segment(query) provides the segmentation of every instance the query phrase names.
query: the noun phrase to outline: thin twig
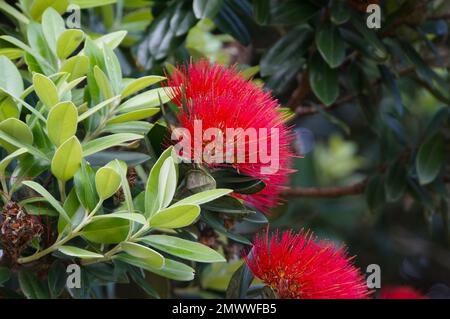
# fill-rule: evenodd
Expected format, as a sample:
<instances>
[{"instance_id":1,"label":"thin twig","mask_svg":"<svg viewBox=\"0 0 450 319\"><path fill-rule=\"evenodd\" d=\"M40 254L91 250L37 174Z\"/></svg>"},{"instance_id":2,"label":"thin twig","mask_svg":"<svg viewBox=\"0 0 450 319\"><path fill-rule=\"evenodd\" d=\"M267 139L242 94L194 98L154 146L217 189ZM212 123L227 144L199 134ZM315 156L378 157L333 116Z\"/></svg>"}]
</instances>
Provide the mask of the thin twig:
<instances>
[{"instance_id":1,"label":"thin twig","mask_svg":"<svg viewBox=\"0 0 450 319\"><path fill-rule=\"evenodd\" d=\"M298 187L287 190L283 192L283 197L299 197L332 198L353 195L357 195L363 193L367 184L367 178L362 181L351 185L341 187L337 186L329 187Z\"/></svg>"}]
</instances>

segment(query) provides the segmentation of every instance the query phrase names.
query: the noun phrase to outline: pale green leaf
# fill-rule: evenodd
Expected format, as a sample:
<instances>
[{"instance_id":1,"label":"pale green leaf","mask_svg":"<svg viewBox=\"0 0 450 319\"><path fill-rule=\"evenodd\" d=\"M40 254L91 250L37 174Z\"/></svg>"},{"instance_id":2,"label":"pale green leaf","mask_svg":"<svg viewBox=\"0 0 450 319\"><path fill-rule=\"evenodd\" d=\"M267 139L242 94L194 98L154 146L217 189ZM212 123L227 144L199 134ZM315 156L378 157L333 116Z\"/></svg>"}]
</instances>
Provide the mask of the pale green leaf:
<instances>
[{"instance_id":1,"label":"pale green leaf","mask_svg":"<svg viewBox=\"0 0 450 319\"><path fill-rule=\"evenodd\" d=\"M64 182L72 178L80 167L82 156L82 148L80 142L75 135L64 142L56 151L53 157L51 164L51 170L54 176L58 178L59 180Z\"/></svg>"},{"instance_id":2,"label":"pale green leaf","mask_svg":"<svg viewBox=\"0 0 450 319\"><path fill-rule=\"evenodd\" d=\"M185 227L190 225L199 217L200 211L200 207L197 205L179 205L181 206L170 207L166 209L160 211L151 217L149 222L151 227L156 228L168 228L168 229Z\"/></svg>"},{"instance_id":3,"label":"pale green leaf","mask_svg":"<svg viewBox=\"0 0 450 319\"><path fill-rule=\"evenodd\" d=\"M80 30L76 29L70 29L65 31L58 37L56 49L57 55L60 59L65 59L71 54L75 51L84 39L84 32Z\"/></svg>"},{"instance_id":4,"label":"pale green leaf","mask_svg":"<svg viewBox=\"0 0 450 319\"><path fill-rule=\"evenodd\" d=\"M75 106L72 102L61 102L54 106L50 111L48 115L47 124L47 130L49 139L57 146L61 145L64 142L71 137L75 135L77 128L78 115L77 110Z\"/></svg>"},{"instance_id":5,"label":"pale green leaf","mask_svg":"<svg viewBox=\"0 0 450 319\"><path fill-rule=\"evenodd\" d=\"M124 251L134 257L145 260L146 264L152 267L158 268L162 268L165 264L165 260L163 256L159 253L152 249L136 243L130 242L124 242L120 244L123 250Z\"/></svg>"},{"instance_id":6,"label":"pale green leaf","mask_svg":"<svg viewBox=\"0 0 450 319\"><path fill-rule=\"evenodd\" d=\"M161 110L158 108L149 108L147 109L140 109L142 110L133 111L123 114L117 115L107 122L107 124L114 124L132 121L140 120L148 118L158 113Z\"/></svg>"},{"instance_id":7,"label":"pale green leaf","mask_svg":"<svg viewBox=\"0 0 450 319\"><path fill-rule=\"evenodd\" d=\"M124 99L133 94L150 86L166 79L165 77L157 76L145 76L134 80L130 83L123 89L121 95L123 100Z\"/></svg>"},{"instance_id":8,"label":"pale green leaf","mask_svg":"<svg viewBox=\"0 0 450 319\"><path fill-rule=\"evenodd\" d=\"M87 156L109 148L123 144L123 143L141 139L144 137L136 134L126 133L118 133L120 134L115 134L103 137L90 141L83 145L83 156Z\"/></svg>"},{"instance_id":9,"label":"pale green leaf","mask_svg":"<svg viewBox=\"0 0 450 319\"><path fill-rule=\"evenodd\" d=\"M62 246L58 248L59 251L66 255L83 259L101 258L104 257L103 255L89 251L87 250L72 246Z\"/></svg>"},{"instance_id":10,"label":"pale green leaf","mask_svg":"<svg viewBox=\"0 0 450 319\"><path fill-rule=\"evenodd\" d=\"M114 195L118 190L121 184L121 179L120 174L113 169L108 167L101 167L96 173L95 178L95 182L96 188L100 198L104 200Z\"/></svg>"},{"instance_id":11,"label":"pale green leaf","mask_svg":"<svg viewBox=\"0 0 450 319\"><path fill-rule=\"evenodd\" d=\"M162 235L150 235L139 239L141 241L149 245L162 251L181 258L199 262L224 262L226 261L224 257L214 250L202 244L172 236Z\"/></svg>"}]
</instances>

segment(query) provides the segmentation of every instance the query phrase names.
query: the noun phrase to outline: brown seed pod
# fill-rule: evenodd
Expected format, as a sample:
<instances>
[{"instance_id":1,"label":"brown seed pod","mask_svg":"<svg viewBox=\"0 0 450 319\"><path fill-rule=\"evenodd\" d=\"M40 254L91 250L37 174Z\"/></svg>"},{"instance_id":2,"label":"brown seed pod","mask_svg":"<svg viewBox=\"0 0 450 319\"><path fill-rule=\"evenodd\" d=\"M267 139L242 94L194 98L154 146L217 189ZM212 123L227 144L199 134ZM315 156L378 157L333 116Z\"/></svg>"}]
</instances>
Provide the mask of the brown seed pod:
<instances>
[{"instance_id":1,"label":"brown seed pod","mask_svg":"<svg viewBox=\"0 0 450 319\"><path fill-rule=\"evenodd\" d=\"M4 206L2 213L2 221L0 225L0 239L6 255L14 262L19 258L22 252L32 240L32 239L41 235L43 231L43 227L39 220L34 216L27 214L26 211L15 202L10 202Z\"/></svg>"},{"instance_id":2,"label":"brown seed pod","mask_svg":"<svg viewBox=\"0 0 450 319\"><path fill-rule=\"evenodd\" d=\"M127 169L127 180L130 187L131 188L135 186L137 182L137 178L138 176L136 172L135 168L131 167ZM114 203L116 206L123 202L125 199L124 195L123 190L121 187L114 195L113 199Z\"/></svg>"}]
</instances>

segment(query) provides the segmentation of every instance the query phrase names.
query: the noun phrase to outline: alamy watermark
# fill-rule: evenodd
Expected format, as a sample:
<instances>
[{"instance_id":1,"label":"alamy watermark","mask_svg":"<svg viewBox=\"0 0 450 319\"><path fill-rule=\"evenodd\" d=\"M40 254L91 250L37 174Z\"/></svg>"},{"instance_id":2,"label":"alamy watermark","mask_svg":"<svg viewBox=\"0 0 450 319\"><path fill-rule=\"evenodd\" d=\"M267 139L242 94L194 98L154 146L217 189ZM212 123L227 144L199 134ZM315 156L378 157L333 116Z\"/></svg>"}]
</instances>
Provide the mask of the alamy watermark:
<instances>
[{"instance_id":1,"label":"alamy watermark","mask_svg":"<svg viewBox=\"0 0 450 319\"><path fill-rule=\"evenodd\" d=\"M379 5L377 4L371 4L367 6L366 11L369 15L368 15L366 20L366 24L369 29L380 29L381 27L381 9Z\"/></svg>"}]
</instances>

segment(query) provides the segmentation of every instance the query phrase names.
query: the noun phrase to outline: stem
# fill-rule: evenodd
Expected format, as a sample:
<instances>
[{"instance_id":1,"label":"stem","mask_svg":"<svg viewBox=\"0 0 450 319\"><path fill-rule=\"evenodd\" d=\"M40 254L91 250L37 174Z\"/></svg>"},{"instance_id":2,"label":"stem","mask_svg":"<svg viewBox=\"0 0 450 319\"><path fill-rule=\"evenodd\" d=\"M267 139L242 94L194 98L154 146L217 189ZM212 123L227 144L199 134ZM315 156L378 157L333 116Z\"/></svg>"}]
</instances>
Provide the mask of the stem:
<instances>
[{"instance_id":1,"label":"stem","mask_svg":"<svg viewBox=\"0 0 450 319\"><path fill-rule=\"evenodd\" d=\"M65 237L57 241L51 246L43 250L32 255L27 257L23 257L18 259L18 263L22 264L31 262L39 259L50 253L51 253L59 249L63 245L67 242L76 237L80 234L82 228L91 222L92 218L102 205L103 201L101 199L96 206L83 220L72 232Z\"/></svg>"},{"instance_id":2,"label":"stem","mask_svg":"<svg viewBox=\"0 0 450 319\"><path fill-rule=\"evenodd\" d=\"M3 176L1 176L1 184L3 191L3 192L5 195L6 197L8 194L8 189L5 177Z\"/></svg>"},{"instance_id":3,"label":"stem","mask_svg":"<svg viewBox=\"0 0 450 319\"><path fill-rule=\"evenodd\" d=\"M61 202L63 202L64 203L66 199L65 184L65 182L58 180L58 184L60 193Z\"/></svg>"}]
</instances>

